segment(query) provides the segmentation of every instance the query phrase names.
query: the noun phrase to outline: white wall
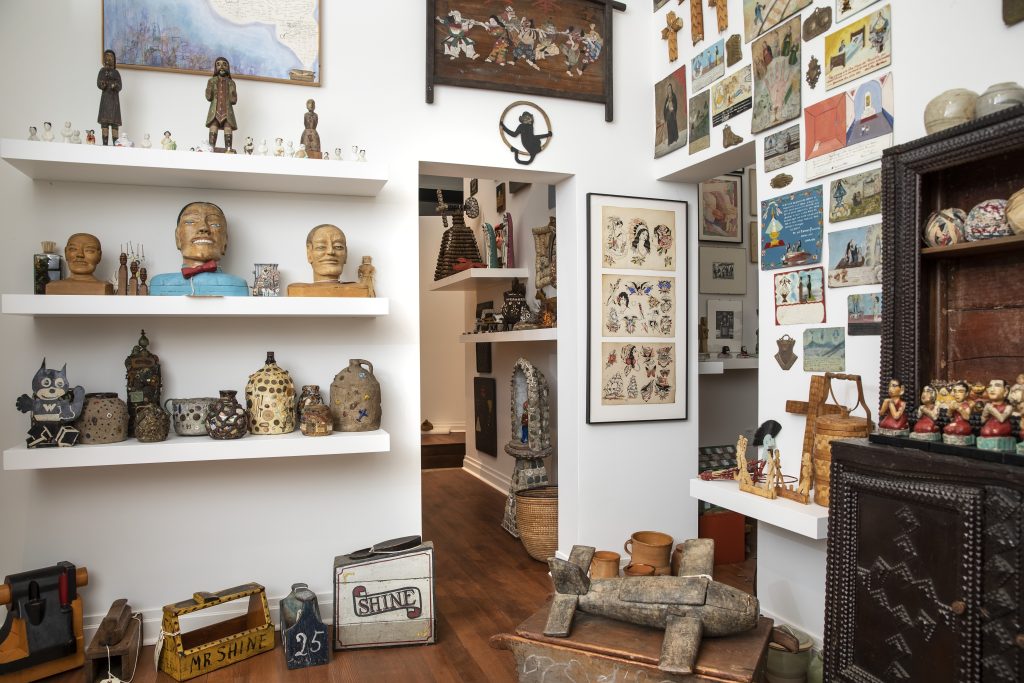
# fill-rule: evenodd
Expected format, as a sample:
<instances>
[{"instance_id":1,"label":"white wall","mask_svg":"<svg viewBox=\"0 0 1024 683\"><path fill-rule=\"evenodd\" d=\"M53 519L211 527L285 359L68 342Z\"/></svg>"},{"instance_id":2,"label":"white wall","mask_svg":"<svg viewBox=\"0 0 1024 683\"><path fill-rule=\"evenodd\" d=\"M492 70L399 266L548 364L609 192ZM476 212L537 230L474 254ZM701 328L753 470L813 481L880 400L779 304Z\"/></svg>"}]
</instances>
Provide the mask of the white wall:
<instances>
[{"instance_id":1,"label":"white wall","mask_svg":"<svg viewBox=\"0 0 1024 683\"><path fill-rule=\"evenodd\" d=\"M419 464L419 320L416 240L419 161L518 169L495 131L498 115L516 94L438 86L434 105L423 103L424 9L418 4L399 21L387 3L323 3L324 87L316 89L239 80L239 136L298 138L305 99L316 97L324 149L359 144L390 167L390 181L377 199L361 199L33 183L9 166L0 165L0 197L8 224L9 267L0 270L0 290L30 292L29 260L44 237L61 241L74 230L94 230L108 247L107 271L117 242L143 235L156 272L176 266L171 234L177 210L188 200L203 196L223 204L233 229L226 269L240 274L269 253L278 254L286 280L304 277L302 238L315 223L333 220L347 230L352 254L373 254L381 295L391 297L392 314L384 319L283 325L159 320L145 323L167 374L167 396L184 396L242 386L270 347L299 383L328 380L351 356L374 359L385 395L384 425L392 434L391 454L315 459L0 473L0 568L9 573L68 559L91 567L94 579L85 596L93 620L121 595L155 619L162 604L252 578L264 582L271 597L284 596L291 582L304 579L325 598L332 555L420 529ZM691 394L690 421L585 426L584 402L586 343L584 227L587 191L694 201L693 189L653 181L650 78L653 42L648 7L638 4L615 16L615 122L605 123L602 105L536 97L554 121L555 138L532 168L572 176L558 185L560 308L557 379L559 424L560 548L565 553L575 541L615 548L635 529L655 527L679 537L695 536L696 519L679 505L679 490L695 470L698 411ZM0 136L23 138L30 124L68 119L84 130L94 119L99 97L94 85L100 55L100 3L9 1L0 8L0 53L8 64L32 64L5 71L2 91L12 94L0 112ZM0 375L0 394L11 398L25 391L40 355L69 364L72 379L90 389L122 386L123 358L137 339L138 322L43 320L3 317L0 322L6 361ZM181 145L205 138L203 77L122 70L124 127L133 137L170 128ZM4 444L20 443L28 420L10 408L0 414ZM303 498L309 532L294 533L295 514L283 508L290 495ZM690 275L691 311L696 305L696 276Z\"/></svg>"},{"instance_id":2,"label":"white wall","mask_svg":"<svg viewBox=\"0 0 1024 683\"><path fill-rule=\"evenodd\" d=\"M895 144L924 136L923 111L929 100L944 90L965 86L980 93L992 83L1023 80L1020 66L1024 61L1024 23L1008 29L1001 20L1000 3L979 3L966 0L904 0L891 2L894 34L892 67L826 92L824 74L813 91L803 80L802 103L803 108L892 70L895 88ZM816 542L759 524L758 594L764 611L807 631L820 640L823 634L825 541ZM776 419L784 426L779 440L784 472L797 473L804 419L784 413L785 399L805 399L809 373L803 373L802 333L805 326L775 327L771 272L760 273L761 361L759 369L759 420ZM878 162L805 182L803 161L775 172L758 174L759 198L766 198L820 184L824 184L826 216L830 180L879 166ZM864 388L873 412L877 412L879 337L848 337L846 370L863 376ZM729 0L730 29L719 37L712 8L705 9L705 40L693 48L688 37L680 39L680 64L687 63L701 49L742 29L743 0ZM691 157L680 151L656 161L656 176L685 175L685 169L723 154L721 126L712 127L711 148ZM847 295L880 290L880 286L826 289L827 326L845 326ZM786 373L773 360L776 339L786 332L798 340L796 352L802 358ZM802 118L751 137L749 112L731 121L732 129L747 140L756 139L757 167L763 170L763 136L801 122ZM812 54L824 65L824 35L802 45L802 64L804 72ZM781 171L794 176L794 182L782 191L770 188L769 179ZM658 79L671 71L663 46L654 63ZM750 61L750 43L743 43L744 61L726 70L726 76ZM801 12L806 19L817 6L835 8L835 3L819 0ZM839 229L878 222L878 216L840 224ZM982 69L971 55L971 46L983 46ZM838 397L848 405L854 400L850 389L844 388ZM667 6L652 20L655 27L663 26ZM948 49L930 49L935 39L948 45ZM880 2L864 10L864 14L886 5ZM826 223L826 234L833 227Z\"/></svg>"}]
</instances>

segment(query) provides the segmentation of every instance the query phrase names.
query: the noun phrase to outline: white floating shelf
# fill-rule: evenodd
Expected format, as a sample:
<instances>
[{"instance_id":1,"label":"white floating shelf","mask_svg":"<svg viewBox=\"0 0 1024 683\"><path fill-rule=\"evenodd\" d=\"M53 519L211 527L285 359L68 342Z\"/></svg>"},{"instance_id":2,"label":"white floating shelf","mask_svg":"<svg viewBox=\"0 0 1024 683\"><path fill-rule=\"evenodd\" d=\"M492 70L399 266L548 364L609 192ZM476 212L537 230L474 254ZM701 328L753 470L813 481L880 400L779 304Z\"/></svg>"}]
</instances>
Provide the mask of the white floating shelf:
<instances>
[{"instance_id":1,"label":"white floating shelf","mask_svg":"<svg viewBox=\"0 0 1024 683\"><path fill-rule=\"evenodd\" d=\"M828 508L820 506L812 502L807 506L784 498L766 499L753 494L740 491L735 481L706 481L696 478L690 480L689 490L690 496L809 538L818 540L827 538Z\"/></svg>"},{"instance_id":2,"label":"white floating shelf","mask_svg":"<svg viewBox=\"0 0 1024 683\"><path fill-rule=\"evenodd\" d=\"M698 375L723 374L724 372L724 366L722 361L698 361Z\"/></svg>"},{"instance_id":3,"label":"white floating shelf","mask_svg":"<svg viewBox=\"0 0 1024 683\"><path fill-rule=\"evenodd\" d=\"M133 439L118 443L102 445L80 445L68 448L36 448L18 447L5 450L3 456L5 470L24 470L206 461L319 456L345 454L386 452L390 450L390 436L385 430L338 433L321 437L307 437L296 431L286 435L260 436L249 435L237 440L218 441L205 436L193 437L182 437L172 434L166 441L157 443L141 443Z\"/></svg>"},{"instance_id":4,"label":"white floating shelf","mask_svg":"<svg viewBox=\"0 0 1024 683\"><path fill-rule=\"evenodd\" d=\"M467 334L461 334L458 340L462 343L497 342L521 342L544 341L554 341L557 337L557 328L540 328L536 329L516 331Z\"/></svg>"},{"instance_id":5,"label":"white floating shelf","mask_svg":"<svg viewBox=\"0 0 1024 683\"><path fill-rule=\"evenodd\" d=\"M135 148L4 139L0 143L0 157L32 179L42 180L190 188L335 195L377 196L388 180L388 167L382 163L289 158L190 152Z\"/></svg>"},{"instance_id":6,"label":"white floating shelf","mask_svg":"<svg viewBox=\"0 0 1024 683\"><path fill-rule=\"evenodd\" d=\"M720 374L730 370L737 370L758 369L758 357L751 357L749 358L736 358L715 360L701 361L698 364L699 374Z\"/></svg>"},{"instance_id":7,"label":"white floating shelf","mask_svg":"<svg viewBox=\"0 0 1024 683\"><path fill-rule=\"evenodd\" d=\"M389 298L303 297L247 297L131 296L3 294L0 309L5 314L41 317L112 316L216 317L375 317L389 315Z\"/></svg>"},{"instance_id":8,"label":"white floating shelf","mask_svg":"<svg viewBox=\"0 0 1024 683\"><path fill-rule=\"evenodd\" d=\"M472 291L480 287L505 282L509 282L514 278L526 279L528 275L527 268L471 268L434 282L429 287L429 291Z\"/></svg>"}]
</instances>

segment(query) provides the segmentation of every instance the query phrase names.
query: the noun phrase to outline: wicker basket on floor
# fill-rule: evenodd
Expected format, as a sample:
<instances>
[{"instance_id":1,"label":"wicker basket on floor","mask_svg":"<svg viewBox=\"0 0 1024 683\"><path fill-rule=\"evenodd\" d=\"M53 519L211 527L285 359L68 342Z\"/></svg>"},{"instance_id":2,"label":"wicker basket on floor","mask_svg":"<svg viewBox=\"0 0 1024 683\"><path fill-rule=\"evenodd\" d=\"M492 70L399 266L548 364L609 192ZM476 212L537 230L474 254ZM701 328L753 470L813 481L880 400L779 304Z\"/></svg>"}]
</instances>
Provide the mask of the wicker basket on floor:
<instances>
[{"instance_id":1,"label":"wicker basket on floor","mask_svg":"<svg viewBox=\"0 0 1024 683\"><path fill-rule=\"evenodd\" d=\"M557 486L544 486L524 490L516 493L517 517L517 525L521 540L529 555L537 560L546 562L557 551L558 491Z\"/></svg>"}]
</instances>

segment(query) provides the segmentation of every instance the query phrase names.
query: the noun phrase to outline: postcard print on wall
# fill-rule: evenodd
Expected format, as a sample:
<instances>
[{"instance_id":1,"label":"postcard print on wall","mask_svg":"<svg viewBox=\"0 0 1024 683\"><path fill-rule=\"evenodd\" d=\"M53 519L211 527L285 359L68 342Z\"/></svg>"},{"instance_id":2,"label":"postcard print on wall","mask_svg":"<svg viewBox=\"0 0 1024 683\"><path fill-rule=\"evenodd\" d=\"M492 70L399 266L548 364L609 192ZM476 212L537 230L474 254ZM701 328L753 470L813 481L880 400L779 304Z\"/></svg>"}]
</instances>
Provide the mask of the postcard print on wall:
<instances>
[{"instance_id":1,"label":"postcard print on wall","mask_svg":"<svg viewBox=\"0 0 1024 683\"><path fill-rule=\"evenodd\" d=\"M819 185L761 201L761 230L760 237L762 270L772 270L821 263L823 232L823 211L822 186Z\"/></svg>"},{"instance_id":2,"label":"postcard print on wall","mask_svg":"<svg viewBox=\"0 0 1024 683\"><path fill-rule=\"evenodd\" d=\"M829 262L828 285L832 287L841 287L878 284L882 283L882 241L881 224L877 224L832 232L828 234L829 250Z\"/></svg>"},{"instance_id":3,"label":"postcard print on wall","mask_svg":"<svg viewBox=\"0 0 1024 683\"><path fill-rule=\"evenodd\" d=\"M822 266L808 269L782 272L774 274L775 314L776 325L817 324L826 322L826 310L824 276L824 271Z\"/></svg>"},{"instance_id":4,"label":"postcard print on wall","mask_svg":"<svg viewBox=\"0 0 1024 683\"><path fill-rule=\"evenodd\" d=\"M771 172L792 164L797 163L800 159L800 125L797 124L766 136L764 144L764 164L766 172Z\"/></svg>"},{"instance_id":5,"label":"postcard print on wall","mask_svg":"<svg viewBox=\"0 0 1024 683\"><path fill-rule=\"evenodd\" d=\"M854 80L891 64L892 37L891 7L887 5L825 36L825 79L826 91Z\"/></svg>"},{"instance_id":6,"label":"postcard print on wall","mask_svg":"<svg viewBox=\"0 0 1024 683\"><path fill-rule=\"evenodd\" d=\"M848 320L847 327L849 336L876 336L881 335L882 317L882 292L848 295Z\"/></svg>"},{"instance_id":7,"label":"postcard print on wall","mask_svg":"<svg viewBox=\"0 0 1024 683\"><path fill-rule=\"evenodd\" d=\"M842 326L806 329L803 334L803 345L804 357L803 368L805 372L845 372L845 330Z\"/></svg>"},{"instance_id":8,"label":"postcard print on wall","mask_svg":"<svg viewBox=\"0 0 1024 683\"><path fill-rule=\"evenodd\" d=\"M879 1L880 0L836 0L836 23L840 22L852 16L861 10Z\"/></svg>"},{"instance_id":9,"label":"postcard print on wall","mask_svg":"<svg viewBox=\"0 0 1024 683\"><path fill-rule=\"evenodd\" d=\"M597 423L687 419L687 362L688 335L687 316L687 202L587 193L587 255L588 270L587 305L587 423Z\"/></svg>"},{"instance_id":10,"label":"postcard print on wall","mask_svg":"<svg viewBox=\"0 0 1024 683\"><path fill-rule=\"evenodd\" d=\"M741 243L743 239L740 217L741 177L726 175L699 184L699 204L700 224L698 240Z\"/></svg>"},{"instance_id":11,"label":"postcard print on wall","mask_svg":"<svg viewBox=\"0 0 1024 683\"><path fill-rule=\"evenodd\" d=\"M713 125L718 125L750 109L752 105L751 70L749 65L735 72L713 86L711 92Z\"/></svg>"},{"instance_id":12,"label":"postcard print on wall","mask_svg":"<svg viewBox=\"0 0 1024 683\"><path fill-rule=\"evenodd\" d=\"M811 0L743 0L743 5L745 42L749 43L753 39L769 30L782 21L811 4Z\"/></svg>"},{"instance_id":13,"label":"postcard print on wall","mask_svg":"<svg viewBox=\"0 0 1024 683\"><path fill-rule=\"evenodd\" d=\"M758 133L799 117L801 108L801 19L797 16L757 39L752 46L752 55L754 84L752 132Z\"/></svg>"},{"instance_id":14,"label":"postcard print on wall","mask_svg":"<svg viewBox=\"0 0 1024 683\"><path fill-rule=\"evenodd\" d=\"M625 207L605 205L602 209L602 264L604 268L638 270L673 270L675 266L676 239L675 230L676 214L672 211L655 210L638 207Z\"/></svg>"},{"instance_id":15,"label":"postcard print on wall","mask_svg":"<svg viewBox=\"0 0 1024 683\"><path fill-rule=\"evenodd\" d=\"M692 87L693 91L699 91L705 88L713 82L724 75L726 66L725 59L724 38L705 49L692 59L691 68Z\"/></svg>"},{"instance_id":16,"label":"postcard print on wall","mask_svg":"<svg viewBox=\"0 0 1024 683\"><path fill-rule=\"evenodd\" d=\"M708 299L707 304L707 318L709 327L708 344L709 353L715 354L723 352L727 346L730 353L735 354L739 352L743 342L742 325L742 299Z\"/></svg>"},{"instance_id":17,"label":"postcard print on wall","mask_svg":"<svg viewBox=\"0 0 1024 683\"><path fill-rule=\"evenodd\" d=\"M745 294L747 290L746 276L747 264L747 257L746 250L742 248L701 246L699 250L699 292L707 294Z\"/></svg>"},{"instance_id":18,"label":"postcard print on wall","mask_svg":"<svg viewBox=\"0 0 1024 683\"><path fill-rule=\"evenodd\" d=\"M676 317L675 278L642 277L632 273L602 273L603 304L602 335L610 337L673 337Z\"/></svg>"},{"instance_id":19,"label":"postcard print on wall","mask_svg":"<svg viewBox=\"0 0 1024 683\"><path fill-rule=\"evenodd\" d=\"M687 142L687 125L686 66L681 67L655 85L655 115L656 119L655 148L655 159L685 146Z\"/></svg>"},{"instance_id":20,"label":"postcard print on wall","mask_svg":"<svg viewBox=\"0 0 1024 683\"><path fill-rule=\"evenodd\" d=\"M710 91L706 90L689 99L689 145L688 154L693 154L710 148L710 136L711 120L709 107L710 103Z\"/></svg>"},{"instance_id":21,"label":"postcard print on wall","mask_svg":"<svg viewBox=\"0 0 1024 683\"><path fill-rule=\"evenodd\" d=\"M894 121L893 106L893 75L889 73L862 83L858 86L810 106L804 110L805 132L805 178L809 180L881 159L883 150L892 146Z\"/></svg>"},{"instance_id":22,"label":"postcard print on wall","mask_svg":"<svg viewBox=\"0 0 1024 683\"><path fill-rule=\"evenodd\" d=\"M834 223L881 213L881 169L877 168L872 170L831 181L829 201L830 211L830 221Z\"/></svg>"}]
</instances>

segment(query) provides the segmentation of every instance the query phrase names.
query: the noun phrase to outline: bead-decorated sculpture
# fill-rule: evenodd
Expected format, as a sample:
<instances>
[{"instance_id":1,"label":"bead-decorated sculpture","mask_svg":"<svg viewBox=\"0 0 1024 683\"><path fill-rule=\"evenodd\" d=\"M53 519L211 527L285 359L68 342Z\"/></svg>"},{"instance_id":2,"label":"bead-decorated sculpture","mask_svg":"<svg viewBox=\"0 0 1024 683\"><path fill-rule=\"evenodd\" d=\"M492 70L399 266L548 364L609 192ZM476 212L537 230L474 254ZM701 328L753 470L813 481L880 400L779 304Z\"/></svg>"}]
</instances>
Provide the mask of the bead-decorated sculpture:
<instances>
[{"instance_id":1,"label":"bead-decorated sculpture","mask_svg":"<svg viewBox=\"0 0 1024 683\"><path fill-rule=\"evenodd\" d=\"M504 516L502 527L515 537L519 537L517 522L516 494L524 489L547 485L550 479L543 460L552 453L550 433L549 386L543 373L527 360L520 357L513 367L511 382L511 439L505 446L505 452L516 459Z\"/></svg>"},{"instance_id":2,"label":"bead-decorated sculpture","mask_svg":"<svg viewBox=\"0 0 1024 683\"><path fill-rule=\"evenodd\" d=\"M479 204L475 197L471 197L462 205L450 205L444 202L442 192L438 189L438 213L442 216L443 224L447 229L443 233L434 275L435 281L448 277L459 271L474 267L484 267L476 239L473 233L465 223L463 214L476 219L480 214ZM452 218L452 226L448 227L448 216Z\"/></svg>"},{"instance_id":3,"label":"bead-decorated sculpture","mask_svg":"<svg viewBox=\"0 0 1024 683\"><path fill-rule=\"evenodd\" d=\"M251 375L245 389L246 407L249 414L249 431L254 434L287 434L293 432L296 426L296 396L293 382L289 373L278 365L273 351L267 351L265 365Z\"/></svg>"},{"instance_id":4,"label":"bead-decorated sculpture","mask_svg":"<svg viewBox=\"0 0 1024 683\"><path fill-rule=\"evenodd\" d=\"M32 393L19 396L16 402L17 409L21 412L29 413L31 417L31 424L26 441L29 448L63 446L74 446L78 441L80 432L71 424L82 414L85 395L83 387L79 386L71 387L67 378L66 363L59 371L47 369L45 358L32 379Z\"/></svg>"}]
</instances>

